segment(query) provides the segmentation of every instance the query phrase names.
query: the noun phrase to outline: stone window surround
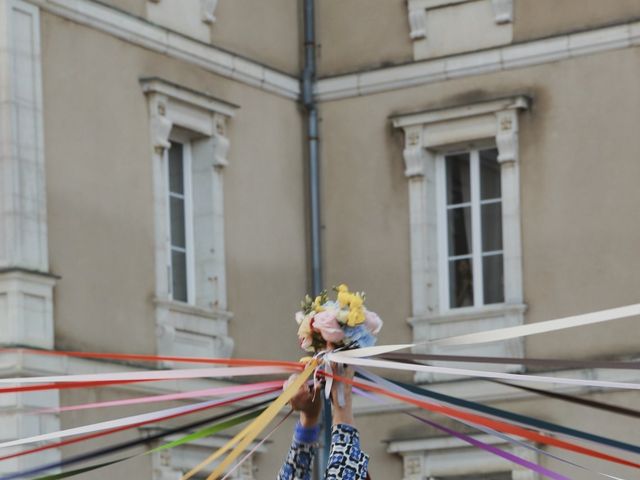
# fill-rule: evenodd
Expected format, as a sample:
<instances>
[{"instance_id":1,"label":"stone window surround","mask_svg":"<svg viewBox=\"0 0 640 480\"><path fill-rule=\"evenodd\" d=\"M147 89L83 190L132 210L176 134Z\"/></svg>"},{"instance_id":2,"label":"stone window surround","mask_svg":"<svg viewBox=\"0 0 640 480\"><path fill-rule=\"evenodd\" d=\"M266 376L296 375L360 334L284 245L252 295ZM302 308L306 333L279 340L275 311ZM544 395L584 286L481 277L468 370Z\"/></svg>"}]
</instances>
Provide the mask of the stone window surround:
<instances>
[{"instance_id":1,"label":"stone window surround","mask_svg":"<svg viewBox=\"0 0 640 480\"><path fill-rule=\"evenodd\" d=\"M387 452L402 455L403 463L403 480L422 480L434 478L444 478L465 475L488 475L502 473L510 473L513 480L540 480L540 476L534 472L517 466L502 458L480 450L459 439L451 437L436 437L422 439L389 441ZM475 439L500 448L531 462L538 463L538 454L532 450L523 446L514 446L495 436L484 434L470 436Z\"/></svg>"},{"instance_id":2,"label":"stone window surround","mask_svg":"<svg viewBox=\"0 0 640 480\"><path fill-rule=\"evenodd\" d=\"M429 10L446 7L478 0L408 0L408 16L410 28L410 37L412 41L424 39L428 37L426 18ZM496 24L500 25L513 22L513 0L490 0L493 10Z\"/></svg>"},{"instance_id":3,"label":"stone window surround","mask_svg":"<svg viewBox=\"0 0 640 480\"><path fill-rule=\"evenodd\" d=\"M523 302L518 145L518 112L529 108L530 100L523 95L473 104L396 116L391 119L394 127L402 129L406 138L403 154L409 187L412 299L412 316L409 321L413 328L413 341L419 343L446 336L518 325L523 324L526 307ZM499 153L498 160L501 166L505 301L501 304L446 310L440 303L440 277L438 273L438 242L436 202L435 165L438 154L447 147L470 145L488 140L494 141ZM519 338L494 345L465 347L458 352L502 356L522 356L524 351L524 342ZM416 374L416 381L421 382L448 379L453 377L425 374ZM438 353L438 348L418 347L421 352ZM508 366L506 371L519 371L520 367Z\"/></svg>"},{"instance_id":4,"label":"stone window surround","mask_svg":"<svg viewBox=\"0 0 640 480\"><path fill-rule=\"evenodd\" d=\"M216 22L215 11L220 0L199 0L200 5L200 11L201 21L207 24L212 24ZM162 0L147 0L151 3L159 4Z\"/></svg>"},{"instance_id":5,"label":"stone window surround","mask_svg":"<svg viewBox=\"0 0 640 480\"><path fill-rule=\"evenodd\" d=\"M228 335L228 323L233 316L227 309L224 238L223 171L228 164L227 155L230 144L226 135L227 123L238 107L205 94L182 87L158 78L144 78L139 81L148 101L150 120L150 147L153 169L155 224L155 252L156 266L155 301L157 350L159 354L170 355L185 354L214 357L230 357L233 347L233 341ZM175 128L193 137L193 157L207 169L197 175L205 175L205 186L212 196L210 205L195 205L194 214L209 227L206 237L211 243L196 248L201 248L198 265L205 265L197 275L196 296L198 300L193 304L171 301L169 293L168 260L168 213L166 199L166 152L170 145L170 139Z\"/></svg>"}]
</instances>

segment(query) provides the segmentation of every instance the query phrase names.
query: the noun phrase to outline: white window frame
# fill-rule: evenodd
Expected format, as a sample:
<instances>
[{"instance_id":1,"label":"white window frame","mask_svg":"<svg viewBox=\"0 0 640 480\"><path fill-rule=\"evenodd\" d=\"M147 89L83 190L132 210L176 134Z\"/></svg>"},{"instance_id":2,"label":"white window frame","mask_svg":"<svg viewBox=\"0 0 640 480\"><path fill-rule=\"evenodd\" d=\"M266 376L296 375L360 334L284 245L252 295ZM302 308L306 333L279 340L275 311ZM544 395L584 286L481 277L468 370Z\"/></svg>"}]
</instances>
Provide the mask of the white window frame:
<instances>
[{"instance_id":1,"label":"white window frame","mask_svg":"<svg viewBox=\"0 0 640 480\"><path fill-rule=\"evenodd\" d=\"M525 306L523 300L518 143L518 112L529 109L529 100L524 95L392 117L392 125L403 130L405 135L404 162L409 185L412 292L412 316L409 321L413 328L414 342L419 343L452 335L520 325L524 323ZM438 188L437 157L454 149L462 150L480 148L488 145L496 145L501 172L503 247L504 289L504 303L449 309L441 273L444 267L442 251L443 219L438 220L438 196L444 195ZM499 356L521 356L524 352L524 344L521 338L507 341L455 349L458 353ZM415 376L418 382L452 379L454 377L422 373ZM416 349L426 353L440 353L438 347L427 346ZM519 371L521 366L503 366L504 371Z\"/></svg>"},{"instance_id":2,"label":"white window frame","mask_svg":"<svg viewBox=\"0 0 640 480\"><path fill-rule=\"evenodd\" d=\"M476 145L472 148L458 148L438 153L435 160L436 172L436 190L438 245L439 279L439 287L440 303L444 312L472 310L487 305L498 307L506 302L486 304L484 297L484 280L482 260L486 254L500 254L504 257L504 247L500 250L486 252L482 251L482 243L481 206L492 203L502 203L502 196L498 199L481 200L479 188L480 188L479 151L496 147L488 143L487 145ZM469 307L451 307L449 288L450 275L448 262L453 259L448 250L448 232L447 211L449 207L446 200L446 157L458 153L469 153L470 161L471 200L468 204L472 213L472 246L471 253L460 257L468 257L472 260L473 272L473 289L474 305Z\"/></svg>"},{"instance_id":3,"label":"white window frame","mask_svg":"<svg viewBox=\"0 0 640 480\"><path fill-rule=\"evenodd\" d=\"M170 140L173 143L178 143L182 145L183 192L185 224L185 240L187 295L187 300L185 303L192 305L195 303L195 266L194 243L194 223L192 181L192 152L190 139L179 133L172 133ZM169 281L169 296L172 301L180 301L173 298L173 270L172 251L176 248L172 243L169 235L167 248L168 252L167 262L171 269L168 275ZM171 227L170 204L170 197L176 194L170 191L169 183L167 181L167 211L167 220L169 227ZM169 149L165 149L164 156L165 167L167 176L169 175L169 160L168 155Z\"/></svg>"},{"instance_id":4,"label":"white window frame","mask_svg":"<svg viewBox=\"0 0 640 480\"><path fill-rule=\"evenodd\" d=\"M228 163L227 156L230 143L227 137L227 123L238 107L205 94L156 78L146 78L139 81L147 97L149 112L150 145L153 174L155 216L155 249L156 273L155 292L156 340L158 353L165 355L188 355L218 357L230 357L234 342L228 334L228 324L233 315L227 308L224 236L224 213L223 172ZM168 171L168 150L171 140L182 143L185 148L185 192L190 199L185 203L187 232L188 270L188 302L174 301L171 294L172 287Z\"/></svg>"}]
</instances>

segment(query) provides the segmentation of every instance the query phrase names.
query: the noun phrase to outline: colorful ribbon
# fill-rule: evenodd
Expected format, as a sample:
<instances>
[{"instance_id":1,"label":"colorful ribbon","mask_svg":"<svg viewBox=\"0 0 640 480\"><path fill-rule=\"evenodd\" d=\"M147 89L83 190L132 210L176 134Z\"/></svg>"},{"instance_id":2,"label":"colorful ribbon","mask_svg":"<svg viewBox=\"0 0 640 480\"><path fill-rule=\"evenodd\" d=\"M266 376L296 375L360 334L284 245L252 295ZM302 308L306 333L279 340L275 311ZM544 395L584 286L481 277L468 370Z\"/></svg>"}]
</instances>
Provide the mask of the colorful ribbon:
<instances>
[{"instance_id":1,"label":"colorful ribbon","mask_svg":"<svg viewBox=\"0 0 640 480\"><path fill-rule=\"evenodd\" d=\"M463 420L457 419L457 421L488 434L499 437L507 442L536 452L537 454L546 456L589 472L617 480L623 480L623 479L604 473L592 470L574 462L570 461L529 444L513 438L500 432L481 425L469 423ZM407 389L408 386L398 382L393 382L389 380L357 367L356 372L361 376L368 378L373 381L378 385L401 394L416 394ZM460 401L455 403L475 410L484 410L477 407L485 407L484 405L459 399L454 399ZM517 417L519 415L489 407L486 407L487 413L494 413L494 416L506 417L503 415L496 415L495 411L502 413L509 414ZM362 394L377 401L383 401L376 395L357 390ZM421 397L430 395L432 392L416 387L416 391L425 392ZM454 398L441 394L436 394L439 398L450 399ZM405 411L404 413L411 416L411 413ZM544 422L533 419L536 422ZM531 417L525 417L526 420Z\"/></svg>"},{"instance_id":2,"label":"colorful ribbon","mask_svg":"<svg viewBox=\"0 0 640 480\"><path fill-rule=\"evenodd\" d=\"M556 367L575 368L636 369L640 369L640 362L636 361L631 362L599 360L577 360L555 359L525 358L482 356L449 355L435 354L397 353L388 353L380 356L385 360L410 362L415 361L445 361L465 363L502 364L535 366L540 367L552 368Z\"/></svg>"},{"instance_id":3,"label":"colorful ribbon","mask_svg":"<svg viewBox=\"0 0 640 480\"><path fill-rule=\"evenodd\" d=\"M316 359L312 359L307 365L303 372L290 383L283 392L255 421L240 432L226 444L211 455L183 476L181 480L187 480L228 451L233 448L233 449L221 463L214 470L207 480L216 480L225 470L240 454L247 446L268 424L277 414L288 401L296 394L299 389L313 373L318 363Z\"/></svg>"},{"instance_id":4,"label":"colorful ribbon","mask_svg":"<svg viewBox=\"0 0 640 480\"><path fill-rule=\"evenodd\" d=\"M566 459L553 454L529 444L516 439L492 429L479 425L475 425L458 419L457 421L488 434L502 439L506 442L532 451L539 455L546 456L580 469L582 470L616 480L624 480L622 478L593 470ZM374 377L377 384L400 393L406 392L401 387L383 378L360 369L356 368L356 372L362 375ZM359 394L378 402L382 402L378 395L372 394L354 387L354 391ZM418 418L418 417L406 411L403 412L407 416Z\"/></svg>"},{"instance_id":5,"label":"colorful ribbon","mask_svg":"<svg viewBox=\"0 0 640 480\"><path fill-rule=\"evenodd\" d=\"M451 418L460 419L476 424L480 424L499 431L516 435L520 437L582 454L635 468L640 468L640 464L612 455L607 454L585 447L516 426L501 421L489 419L479 415L458 410L454 408L435 404L400 394L366 383L334 375L334 379L345 382L354 386L412 404L429 411L442 414Z\"/></svg>"},{"instance_id":6,"label":"colorful ribbon","mask_svg":"<svg viewBox=\"0 0 640 480\"><path fill-rule=\"evenodd\" d=\"M129 429L138 427L159 421L165 421L185 415L199 412L213 408L229 405L236 402L246 400L257 397L270 392L260 392L239 397L234 397L228 400L213 402L204 402L207 404L200 407L181 411L160 417L148 419L140 422L128 423L119 427L101 431L99 430L93 433L88 434L72 439L45 445L38 447L18 452L0 457L0 460L4 460L30 454L39 452L53 448L57 448L111 434ZM61 432L54 432L55 435Z\"/></svg>"},{"instance_id":7,"label":"colorful ribbon","mask_svg":"<svg viewBox=\"0 0 640 480\"><path fill-rule=\"evenodd\" d=\"M580 405L605 411L616 414L627 416L634 418L640 418L640 411L627 408L611 404L560 393L556 392L547 391L535 388L503 382L495 380L494 382L499 384L526 391L540 395Z\"/></svg>"},{"instance_id":8,"label":"colorful ribbon","mask_svg":"<svg viewBox=\"0 0 640 480\"><path fill-rule=\"evenodd\" d=\"M52 383L118 381L165 380L201 378L220 378L240 376L280 374L289 374L298 370L298 368L277 366L253 366L251 367L228 367L167 370L142 371L111 373L32 377L0 378L0 383L9 384L42 383Z\"/></svg>"},{"instance_id":9,"label":"colorful ribbon","mask_svg":"<svg viewBox=\"0 0 640 480\"><path fill-rule=\"evenodd\" d=\"M640 384L621 382L590 380L520 374L515 374L464 369L413 364L408 364L382 360L354 357L345 355L350 352L340 352L327 354L328 361L352 365L418 372L439 373L474 377L479 378L504 379L514 381L525 381L543 383L578 385L595 387L640 390Z\"/></svg>"},{"instance_id":10,"label":"colorful ribbon","mask_svg":"<svg viewBox=\"0 0 640 480\"><path fill-rule=\"evenodd\" d=\"M173 356L159 355L136 354L114 353L46 350L23 348L0 348L0 353L6 352L21 353L25 353L48 356L56 356L95 359L101 359L127 361L160 362L194 363L244 366L274 366L291 367L300 370L303 368L298 362L269 360L262 360L238 358L220 358L198 357Z\"/></svg>"},{"instance_id":11,"label":"colorful ribbon","mask_svg":"<svg viewBox=\"0 0 640 480\"><path fill-rule=\"evenodd\" d=\"M616 448L634 453L640 454L640 446L623 442L587 432L560 425L547 421L538 419L524 415L515 413L489 406L439 393L420 387L400 382L393 382L408 391L423 397L427 397L453 405L483 413L525 425L545 431L554 432ZM369 376L374 375L369 372L363 371Z\"/></svg>"},{"instance_id":12,"label":"colorful ribbon","mask_svg":"<svg viewBox=\"0 0 640 480\"><path fill-rule=\"evenodd\" d=\"M125 450L148 444L165 437L219 421L260 407L272 401L271 398L256 404L243 407L202 420L154 434L144 438L124 442L66 458L58 462L54 462L27 470L0 477L0 480L12 480L30 477L41 474L49 470L56 469L102 457ZM188 441L185 437L169 444L158 447L151 451L136 455L71 471L39 477L37 480L65 478L124 461L167 448L171 448ZM236 425L235 421L231 420L218 425L212 425L212 429L224 429ZM220 430L208 429L206 435L210 435Z\"/></svg>"},{"instance_id":13,"label":"colorful ribbon","mask_svg":"<svg viewBox=\"0 0 640 480\"><path fill-rule=\"evenodd\" d=\"M101 402L89 403L48 409L44 409L33 412L35 414L56 413L89 409L94 409L139 404L152 403L170 401L200 397L211 397L271 389L276 388L280 388L282 384L281 380L270 381L243 385L236 385L224 387L220 387L176 393L141 397L129 399Z\"/></svg>"},{"instance_id":14,"label":"colorful ribbon","mask_svg":"<svg viewBox=\"0 0 640 480\"><path fill-rule=\"evenodd\" d=\"M413 414L408 414L423 423L443 432L460 439L467 443L526 468L554 480L571 480L570 478L553 471L503 450L494 446L487 444L467 435L463 434L439 424Z\"/></svg>"}]
</instances>

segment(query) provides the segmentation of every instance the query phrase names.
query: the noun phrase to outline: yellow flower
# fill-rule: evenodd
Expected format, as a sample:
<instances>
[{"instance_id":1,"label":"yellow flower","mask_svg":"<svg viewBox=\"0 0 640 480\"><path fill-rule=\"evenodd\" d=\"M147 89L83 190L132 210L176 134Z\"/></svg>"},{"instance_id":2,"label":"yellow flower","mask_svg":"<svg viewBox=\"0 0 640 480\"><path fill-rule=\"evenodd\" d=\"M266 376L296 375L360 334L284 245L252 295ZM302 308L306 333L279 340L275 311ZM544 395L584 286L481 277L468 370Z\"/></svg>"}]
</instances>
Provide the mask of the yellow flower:
<instances>
[{"instance_id":1,"label":"yellow flower","mask_svg":"<svg viewBox=\"0 0 640 480\"><path fill-rule=\"evenodd\" d=\"M350 298L350 300L349 304L351 309L360 309L363 305L363 301L362 297L358 294L352 294Z\"/></svg>"},{"instance_id":2,"label":"yellow flower","mask_svg":"<svg viewBox=\"0 0 640 480\"><path fill-rule=\"evenodd\" d=\"M365 317L364 311L361 309L351 309L347 317L347 325L350 327L354 327L363 323L364 323Z\"/></svg>"},{"instance_id":3,"label":"yellow flower","mask_svg":"<svg viewBox=\"0 0 640 480\"><path fill-rule=\"evenodd\" d=\"M321 301L321 297L319 296L317 296L314 301L313 306L312 306L315 311L319 313L325 310L323 306L322 308Z\"/></svg>"},{"instance_id":4,"label":"yellow flower","mask_svg":"<svg viewBox=\"0 0 640 480\"><path fill-rule=\"evenodd\" d=\"M346 307L349 303L350 297L351 297L351 293L350 293L347 285L345 284L340 284L337 289L338 291L337 298L340 308L342 308Z\"/></svg>"}]
</instances>

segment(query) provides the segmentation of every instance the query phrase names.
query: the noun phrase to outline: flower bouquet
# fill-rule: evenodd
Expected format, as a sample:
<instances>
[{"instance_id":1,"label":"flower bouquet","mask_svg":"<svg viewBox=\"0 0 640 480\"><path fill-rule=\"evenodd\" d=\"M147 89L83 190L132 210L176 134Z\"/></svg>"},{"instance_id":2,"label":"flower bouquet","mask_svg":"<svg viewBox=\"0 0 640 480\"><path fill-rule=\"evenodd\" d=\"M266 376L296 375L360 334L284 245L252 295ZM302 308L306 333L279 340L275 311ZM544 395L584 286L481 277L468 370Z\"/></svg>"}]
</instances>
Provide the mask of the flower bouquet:
<instances>
[{"instance_id":1,"label":"flower bouquet","mask_svg":"<svg viewBox=\"0 0 640 480\"><path fill-rule=\"evenodd\" d=\"M368 310L364 306L365 296L364 292L350 292L347 285L342 284L333 288L337 295L335 300L330 300L325 290L313 300L308 294L302 302L302 310L295 314L296 321L299 326L298 333L301 348L308 352L316 353L337 348L362 348L375 345L378 334L382 327L383 322L376 313Z\"/></svg>"}]
</instances>

